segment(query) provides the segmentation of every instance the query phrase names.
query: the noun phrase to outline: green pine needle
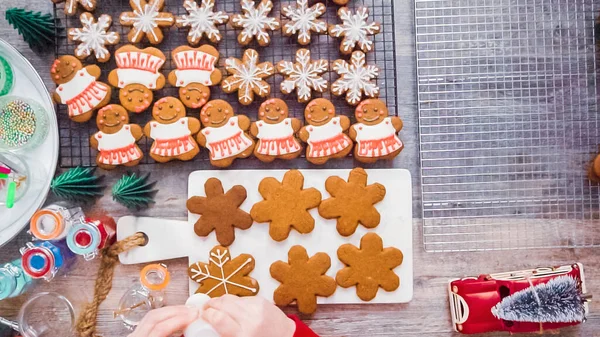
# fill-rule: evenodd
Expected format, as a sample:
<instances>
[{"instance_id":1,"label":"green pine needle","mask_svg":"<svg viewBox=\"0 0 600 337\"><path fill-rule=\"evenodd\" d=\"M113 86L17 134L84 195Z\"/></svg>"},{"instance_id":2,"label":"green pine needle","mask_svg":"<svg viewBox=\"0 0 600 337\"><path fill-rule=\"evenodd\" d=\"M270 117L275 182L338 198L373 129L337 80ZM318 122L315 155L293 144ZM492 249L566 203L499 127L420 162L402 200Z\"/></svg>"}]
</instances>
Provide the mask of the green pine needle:
<instances>
[{"instance_id":1,"label":"green pine needle","mask_svg":"<svg viewBox=\"0 0 600 337\"><path fill-rule=\"evenodd\" d=\"M60 198L72 201L81 201L85 202L89 201L95 197L103 195L102 190L106 187L98 182L103 178L94 175L95 168L75 167L54 178L51 183L50 188L55 195Z\"/></svg>"},{"instance_id":2,"label":"green pine needle","mask_svg":"<svg viewBox=\"0 0 600 337\"><path fill-rule=\"evenodd\" d=\"M149 173L143 176L139 177L134 173L128 173L121 178L113 187L112 190L113 200L118 202L130 209L137 208L147 208L152 203L154 203L153 196L158 191L152 189L156 182L148 182L150 174Z\"/></svg>"},{"instance_id":3,"label":"green pine needle","mask_svg":"<svg viewBox=\"0 0 600 337\"><path fill-rule=\"evenodd\" d=\"M56 33L56 29L61 30L63 29L55 26L55 22L53 16L50 14L43 14L40 12L29 11L22 8L11 8L6 11L5 16L6 20L15 28L32 49L40 49L49 45L54 45Z\"/></svg>"}]
</instances>

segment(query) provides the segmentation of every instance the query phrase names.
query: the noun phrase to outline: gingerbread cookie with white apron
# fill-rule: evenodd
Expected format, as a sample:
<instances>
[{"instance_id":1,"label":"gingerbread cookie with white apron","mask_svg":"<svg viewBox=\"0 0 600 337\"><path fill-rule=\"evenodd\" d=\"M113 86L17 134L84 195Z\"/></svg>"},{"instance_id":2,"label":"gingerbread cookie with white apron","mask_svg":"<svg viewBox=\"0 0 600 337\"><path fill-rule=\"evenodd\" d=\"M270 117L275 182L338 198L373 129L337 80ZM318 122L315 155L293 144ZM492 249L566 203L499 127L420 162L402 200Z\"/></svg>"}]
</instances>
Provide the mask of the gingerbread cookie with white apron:
<instances>
[{"instance_id":1,"label":"gingerbread cookie with white apron","mask_svg":"<svg viewBox=\"0 0 600 337\"><path fill-rule=\"evenodd\" d=\"M163 88L166 82L165 76L160 71L166 59L165 55L158 49L151 47L140 49L132 45L127 45L118 49L115 53L115 57L117 68L111 71L108 78L109 83L113 86L119 88L119 99L123 107L131 112L140 113L149 108L153 100L153 91L158 90Z\"/></svg>"},{"instance_id":2,"label":"gingerbread cookie with white apron","mask_svg":"<svg viewBox=\"0 0 600 337\"><path fill-rule=\"evenodd\" d=\"M404 146L396 134L403 128L403 122L399 117L393 116L389 116L388 110L384 102L378 99L367 99L359 104L355 111L355 117L358 122L352 125L349 132L349 136L357 143L354 149L354 155L357 160L366 163L372 163L380 159L391 159L397 156L402 150Z\"/></svg>"},{"instance_id":3,"label":"gingerbread cookie with white apron","mask_svg":"<svg viewBox=\"0 0 600 337\"><path fill-rule=\"evenodd\" d=\"M329 100L322 98L318 98L310 102L307 106L304 113L306 125L300 130L298 135L302 141L308 144L306 152L306 159L311 163L320 165L325 163L331 158L339 158L347 156L352 149L353 143L351 139L345 133L350 126L350 121L348 117L344 116L336 116L335 112L335 108Z\"/></svg>"},{"instance_id":4,"label":"gingerbread cookie with white apron","mask_svg":"<svg viewBox=\"0 0 600 337\"><path fill-rule=\"evenodd\" d=\"M290 118L287 104L282 99L274 98L266 101L261 104L259 108L259 120L252 123L250 130L251 135L258 139L256 146L254 150L254 155L260 160L264 162L272 162L275 158L286 159L293 159L298 157L301 153L302 147L300 142L295 135L302 126L302 122L295 118Z\"/></svg>"},{"instance_id":5,"label":"gingerbread cookie with white apron","mask_svg":"<svg viewBox=\"0 0 600 337\"><path fill-rule=\"evenodd\" d=\"M111 90L110 86L102 82L96 81L100 77L101 71L97 65L89 65L84 68L82 64L76 57L69 55L63 55L54 61L50 71L53 82L57 84L53 97L57 103L64 104L68 106L69 117L76 122L88 122L92 117L94 111L108 104L111 97Z\"/></svg>"},{"instance_id":6,"label":"gingerbread cookie with white apron","mask_svg":"<svg viewBox=\"0 0 600 337\"><path fill-rule=\"evenodd\" d=\"M136 166L144 156L137 143L141 138L143 134L140 126L136 124L129 124L129 118L128 113L122 106L115 104L111 104L99 110L96 120L99 131L90 137L90 143L91 147L98 150L96 161L98 167L107 170L113 169L120 165L127 166Z\"/></svg>"},{"instance_id":7,"label":"gingerbread cookie with white apron","mask_svg":"<svg viewBox=\"0 0 600 337\"><path fill-rule=\"evenodd\" d=\"M193 159L199 152L199 147L194 138L200 129L200 123L198 119L191 117L186 117L186 110L182 102L178 99L174 97L164 97L157 101L154 105L152 113L154 119L144 126L144 134L149 138L154 140L150 150L150 156L156 161L162 163L176 159L186 161Z\"/></svg>"},{"instance_id":8,"label":"gingerbread cookie with white apron","mask_svg":"<svg viewBox=\"0 0 600 337\"><path fill-rule=\"evenodd\" d=\"M234 115L232 106L224 100L211 100L202 109L200 115L203 128L197 135L197 140L200 146L207 148L210 153L210 161L213 166L222 167L227 167L231 165L236 158L245 158L250 156L254 150L255 144L254 140L248 135L247 131L250 127L251 122L245 115Z\"/></svg>"},{"instance_id":9,"label":"gingerbread cookie with white apron","mask_svg":"<svg viewBox=\"0 0 600 337\"><path fill-rule=\"evenodd\" d=\"M179 88L179 96L184 105L190 108L199 108L209 100L210 96L210 92L209 87L220 83L222 78L222 74L216 66L219 56L219 52L213 47L209 45L203 45L198 48L194 48L187 46L181 46L172 51L172 58L177 68L168 75L168 80L171 85Z\"/></svg>"}]
</instances>

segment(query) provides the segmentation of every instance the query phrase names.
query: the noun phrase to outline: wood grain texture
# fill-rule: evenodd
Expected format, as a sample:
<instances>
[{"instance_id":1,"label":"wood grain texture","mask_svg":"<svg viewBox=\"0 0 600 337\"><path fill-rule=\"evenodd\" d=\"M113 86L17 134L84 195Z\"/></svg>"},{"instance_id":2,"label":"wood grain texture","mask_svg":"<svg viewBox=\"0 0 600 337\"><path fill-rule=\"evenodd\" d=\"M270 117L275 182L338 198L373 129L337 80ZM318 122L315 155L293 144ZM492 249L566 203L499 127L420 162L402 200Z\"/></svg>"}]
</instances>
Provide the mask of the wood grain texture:
<instances>
[{"instance_id":1,"label":"wood grain texture","mask_svg":"<svg viewBox=\"0 0 600 337\"><path fill-rule=\"evenodd\" d=\"M580 261L585 265L589 292L598 294L600 287L600 263L597 249L532 250L461 253L425 253L423 247L420 219L414 219L415 286L413 302L400 305L322 305L313 317L302 317L320 336L369 336L438 337L461 336L452 332L446 290L447 280L451 278L534 267L564 264ZM399 113L405 124L401 136L405 144L405 149L392 166L411 170L413 177L413 206L415 217L420 215L420 200L416 95L412 0L397 0L395 13L399 109ZM135 215L185 219L187 215L185 204L187 193L187 177L193 169L207 168L201 166L194 168L176 163L170 163L167 169L159 165L149 165L140 168L140 172L152 172L152 177L160 182L156 185L160 190L156 198L156 205ZM60 276L50 283L39 283L30 290L29 294L40 291L57 291L68 296L78 308L91 299L94 279L99 264L97 260L90 262L80 261L68 271L68 276ZM129 332L117 321L112 318L112 313L124 291L137 279L142 266L117 266L112 292L101 308L98 324L98 331L105 336L126 336ZM34 54L4 19L0 19L0 36L16 46L34 65L46 82L47 87L52 87L48 74L53 54ZM169 304L179 304L185 302L188 292L186 259L166 261L172 273L172 280L167 293ZM591 313L586 323L578 327L562 330L560 336L570 337L579 336L591 337L600 336L600 306L597 301L591 303ZM86 210L89 214L108 212L116 218L133 213L111 200L108 194ZM0 13L13 6L23 6L30 9L51 11L50 0L30 0L24 6L21 0L2 0L0 4ZM8 261L18 256L18 250L29 238L24 231L13 241L0 249L0 261ZM0 302L0 316L14 318L20 306L28 295ZM107 176L106 183L111 186L126 169L121 169ZM484 336L507 336L506 332ZM0 329L0 336L6 335L8 331ZM295 312L293 308L286 308L286 312Z\"/></svg>"}]
</instances>

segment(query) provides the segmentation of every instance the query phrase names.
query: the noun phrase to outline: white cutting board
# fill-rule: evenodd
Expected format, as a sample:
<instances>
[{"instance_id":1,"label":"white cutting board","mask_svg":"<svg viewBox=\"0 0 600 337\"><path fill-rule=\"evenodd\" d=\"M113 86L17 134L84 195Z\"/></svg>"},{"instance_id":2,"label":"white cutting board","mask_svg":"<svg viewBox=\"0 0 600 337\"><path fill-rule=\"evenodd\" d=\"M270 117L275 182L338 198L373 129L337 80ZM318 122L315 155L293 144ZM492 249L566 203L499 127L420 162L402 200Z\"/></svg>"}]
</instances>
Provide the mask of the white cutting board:
<instances>
[{"instance_id":1,"label":"white cutting board","mask_svg":"<svg viewBox=\"0 0 600 337\"><path fill-rule=\"evenodd\" d=\"M394 270L401 280L401 286L395 291L389 293L380 288L377 297L368 303L402 303L409 302L413 295L412 209L411 173L402 169L367 169L369 185L377 181L386 187L386 196L376 207L381 215L381 224L371 231L359 226L355 234L344 238L336 231L336 221L321 218L316 208L310 211L316 222L313 232L303 235L293 230L288 238L282 242L276 242L269 237L267 223L254 223L249 230L236 230L236 238L233 244L229 247L232 257L245 253L252 255L256 261L256 267L250 275L260 283L260 295L271 300L274 291L280 284L270 276L269 269L271 264L278 260L287 261L288 250L294 245L303 245L311 256L318 252L325 252L331 257L332 265L327 274L335 278L336 272L345 266L337 259L337 248L343 244L350 243L358 246L363 235L373 231L383 238L384 247L394 246L404 253L403 264ZM117 230L118 240L138 232L144 232L149 238L148 244L119 255L122 264L135 264L184 257L189 257L189 264L199 261L207 262L209 250L219 244L213 231L208 237L198 237L194 232L193 227L199 215L189 213L189 222L151 218L124 217L119 220ZM225 192L235 185L241 185L246 188L248 196L240 208L248 212L255 203L263 200L258 191L258 185L263 178L274 177L280 181L287 170L248 170L218 171L196 171L189 175L188 196L205 196L204 184L207 179L214 177L222 181ZM327 169L329 170L300 170L305 178L304 188L314 187L321 191L323 199L330 198L329 193L324 189L326 179L330 176L340 176L346 181L350 170ZM318 303L365 303L356 296L356 287L344 289L339 286L334 294L328 298L318 297ZM190 295L198 288L198 284L190 280Z\"/></svg>"}]
</instances>

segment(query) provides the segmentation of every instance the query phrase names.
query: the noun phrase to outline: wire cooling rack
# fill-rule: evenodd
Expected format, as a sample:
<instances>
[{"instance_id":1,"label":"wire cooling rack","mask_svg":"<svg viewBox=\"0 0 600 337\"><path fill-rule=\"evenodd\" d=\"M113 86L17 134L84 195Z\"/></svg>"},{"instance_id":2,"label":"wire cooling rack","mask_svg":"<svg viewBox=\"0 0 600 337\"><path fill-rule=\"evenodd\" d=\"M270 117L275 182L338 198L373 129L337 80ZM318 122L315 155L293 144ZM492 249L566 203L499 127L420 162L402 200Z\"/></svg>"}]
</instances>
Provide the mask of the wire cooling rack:
<instances>
[{"instance_id":1,"label":"wire cooling rack","mask_svg":"<svg viewBox=\"0 0 600 337\"><path fill-rule=\"evenodd\" d=\"M370 20L381 23L381 32L374 37L374 51L367 53L367 63L376 65L381 69L377 82L380 88L380 98L385 101L391 113L397 114L394 20L393 0L352 0L348 6L354 9L360 6L366 6L370 11ZM66 105L57 106L60 138L60 167L95 166L96 151L89 147L89 137L97 131L95 118L86 123L73 123L68 117ZM340 40L326 35L314 35L311 44L307 47L298 44L295 37L284 37L280 31L270 32L272 40L268 47L259 47L254 40L248 47L257 50L260 55L260 62L268 61L275 64L281 60L290 60L295 62L295 53L298 48L309 48L312 59L325 59L331 61L341 58L350 58L339 53ZM128 44L127 35L129 28L119 25L120 12L131 11L128 0L103 0L98 2L98 7L93 15L110 14L113 19L112 31L120 32L121 42L115 47L108 48L112 52L122 45ZM237 43L237 35L240 30L235 30L229 24L218 26L223 36L222 42L213 45L220 51L219 67L225 76L224 63L226 58L231 57L242 58L244 48ZM164 41L157 47L168 57L161 71L165 76L176 67L171 59L171 51L180 45L187 45L187 29L172 27L165 31ZM284 77L276 74L267 80L271 87L271 97L283 98L288 104L291 117L303 119L303 112L306 104L297 103L295 92L289 95L282 94L279 86ZM264 99L256 97L254 103L248 106L243 106L238 103L236 93L225 95L219 86L212 86L211 91L211 99L225 99L233 106L236 113L248 115L252 120L256 120L258 107ZM343 98L333 96L329 91L322 94L313 93L313 98L324 97L333 101L338 114L349 116L354 123L354 108L348 105ZM67 29L82 27L78 16L65 17L63 3L54 6L54 15ZM67 40L65 31L57 39L56 55L73 54L78 43ZM239 0L218 0L215 8L230 14L242 13ZM326 13L320 18L330 24L340 23L336 13L339 7L328 0L323 0L327 8ZM167 0L164 10L179 16L187 13L183 7L183 0ZM165 89L153 92L155 100L165 96L178 96L178 89L167 85ZM274 8L270 15L284 20L280 13L282 6L296 3L291 0L274 1ZM98 64L102 70L101 81L107 82L108 73L116 67L113 56L107 64ZM132 123L144 125L152 118L147 110L140 114L131 114ZM151 142L144 137L139 143L145 154L149 153ZM339 76L331 70L323 76L330 84ZM207 151L202 151L193 161L208 161ZM188 116L199 118L199 110L188 109ZM147 154L140 164L150 164L155 163ZM112 103L118 103L118 90L113 90ZM237 167L241 168L253 158L244 159ZM95 59L91 57L83 63L91 64L95 63ZM145 42L136 45L143 48L151 45Z\"/></svg>"},{"instance_id":2,"label":"wire cooling rack","mask_svg":"<svg viewBox=\"0 0 600 337\"><path fill-rule=\"evenodd\" d=\"M598 151L600 142L599 107L595 53L596 44L594 26L600 4L595 0L415 0L415 15L423 205L423 233L425 249L429 251L451 251L559 247L599 246L599 186L588 182L585 167Z\"/></svg>"}]
</instances>

